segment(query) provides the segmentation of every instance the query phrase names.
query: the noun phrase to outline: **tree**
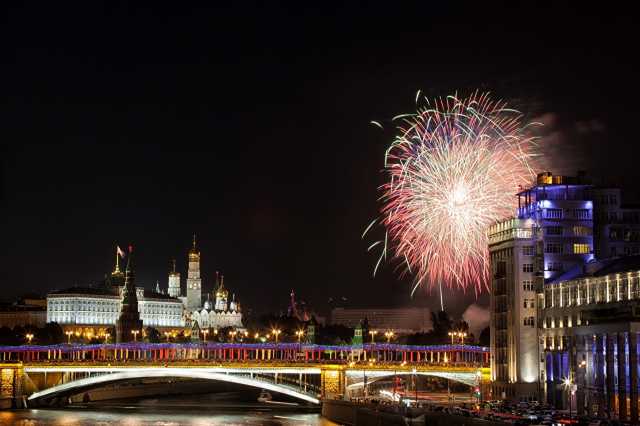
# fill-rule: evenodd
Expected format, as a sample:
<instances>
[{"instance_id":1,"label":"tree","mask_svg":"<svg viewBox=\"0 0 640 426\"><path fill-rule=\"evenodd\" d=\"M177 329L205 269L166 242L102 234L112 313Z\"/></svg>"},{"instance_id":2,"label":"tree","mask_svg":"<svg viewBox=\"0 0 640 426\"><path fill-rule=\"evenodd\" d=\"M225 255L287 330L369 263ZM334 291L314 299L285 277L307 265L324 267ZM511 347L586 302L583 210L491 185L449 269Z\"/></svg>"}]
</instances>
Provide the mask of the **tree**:
<instances>
[{"instance_id":1,"label":"tree","mask_svg":"<svg viewBox=\"0 0 640 426\"><path fill-rule=\"evenodd\" d=\"M146 341L150 343L159 343L161 339L161 336L159 331L155 328L151 327L147 327L146 330Z\"/></svg>"},{"instance_id":2,"label":"tree","mask_svg":"<svg viewBox=\"0 0 640 426\"><path fill-rule=\"evenodd\" d=\"M485 327L480 334L479 339L479 345L482 346L486 346L486 347L490 346L490 327Z\"/></svg>"}]
</instances>

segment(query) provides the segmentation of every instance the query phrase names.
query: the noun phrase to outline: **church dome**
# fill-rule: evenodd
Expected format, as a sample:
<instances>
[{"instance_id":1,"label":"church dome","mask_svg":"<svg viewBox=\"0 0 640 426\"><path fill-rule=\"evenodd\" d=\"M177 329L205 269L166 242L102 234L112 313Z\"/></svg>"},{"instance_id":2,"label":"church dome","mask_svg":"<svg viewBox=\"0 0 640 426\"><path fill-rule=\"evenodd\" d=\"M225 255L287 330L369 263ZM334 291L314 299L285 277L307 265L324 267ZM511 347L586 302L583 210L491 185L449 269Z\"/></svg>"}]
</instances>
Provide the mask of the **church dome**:
<instances>
[{"instance_id":1,"label":"church dome","mask_svg":"<svg viewBox=\"0 0 640 426\"><path fill-rule=\"evenodd\" d=\"M220 283L217 290L216 291L216 298L220 298L227 299L229 294L227 289L224 286L224 276L220 275Z\"/></svg>"},{"instance_id":2,"label":"church dome","mask_svg":"<svg viewBox=\"0 0 640 426\"><path fill-rule=\"evenodd\" d=\"M199 260L200 256L200 252L196 249L196 237L194 233L193 239L192 248L190 249L188 254L189 260L195 260L195 261Z\"/></svg>"}]
</instances>

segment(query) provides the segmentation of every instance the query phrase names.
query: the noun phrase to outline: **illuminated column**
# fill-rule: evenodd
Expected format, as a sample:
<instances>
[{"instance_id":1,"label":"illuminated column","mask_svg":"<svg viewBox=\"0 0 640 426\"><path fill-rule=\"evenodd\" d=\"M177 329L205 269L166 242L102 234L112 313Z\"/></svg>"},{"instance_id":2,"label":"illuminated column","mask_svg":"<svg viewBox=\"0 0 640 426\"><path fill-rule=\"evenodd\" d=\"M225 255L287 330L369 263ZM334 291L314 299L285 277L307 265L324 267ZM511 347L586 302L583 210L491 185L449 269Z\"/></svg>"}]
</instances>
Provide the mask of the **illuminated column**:
<instances>
[{"instance_id":1,"label":"illuminated column","mask_svg":"<svg viewBox=\"0 0 640 426\"><path fill-rule=\"evenodd\" d=\"M585 410L585 390L588 386L586 382L587 363L586 354L586 340L585 336L577 336L578 342L577 340L578 349L576 355L576 361L577 365L575 378L576 390L576 411L579 416L586 415Z\"/></svg>"},{"instance_id":2,"label":"illuminated column","mask_svg":"<svg viewBox=\"0 0 640 426\"><path fill-rule=\"evenodd\" d=\"M630 388L630 420L631 424L638 424L638 371L637 341L637 335L635 331L629 332L629 366Z\"/></svg>"},{"instance_id":3,"label":"illuminated column","mask_svg":"<svg viewBox=\"0 0 640 426\"><path fill-rule=\"evenodd\" d=\"M607 404L609 415L613 416L615 409L615 399L614 366L614 334L606 334L606 376L607 398Z\"/></svg>"},{"instance_id":4,"label":"illuminated column","mask_svg":"<svg viewBox=\"0 0 640 426\"><path fill-rule=\"evenodd\" d=\"M594 365L596 401L597 401L598 413L598 417L604 417L604 406L605 402L604 397L604 360L603 335L596 335L596 359Z\"/></svg>"},{"instance_id":5,"label":"illuminated column","mask_svg":"<svg viewBox=\"0 0 640 426\"><path fill-rule=\"evenodd\" d=\"M625 339L625 333L618 333L617 338L618 367L618 387L619 409L619 420L626 420L627 416L627 406L626 383L626 368L627 364L626 362Z\"/></svg>"}]
</instances>

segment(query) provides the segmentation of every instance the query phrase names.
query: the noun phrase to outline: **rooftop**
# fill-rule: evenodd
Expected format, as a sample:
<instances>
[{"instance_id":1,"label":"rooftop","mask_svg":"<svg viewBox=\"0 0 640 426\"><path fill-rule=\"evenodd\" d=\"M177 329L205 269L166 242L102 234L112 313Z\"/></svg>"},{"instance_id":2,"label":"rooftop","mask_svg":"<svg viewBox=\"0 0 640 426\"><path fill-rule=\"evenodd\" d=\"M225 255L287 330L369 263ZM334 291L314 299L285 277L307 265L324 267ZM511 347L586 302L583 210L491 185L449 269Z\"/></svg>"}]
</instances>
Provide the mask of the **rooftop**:
<instances>
[{"instance_id":1,"label":"rooftop","mask_svg":"<svg viewBox=\"0 0 640 426\"><path fill-rule=\"evenodd\" d=\"M599 277L614 274L640 270L640 255L629 256L613 258L597 261L590 262L584 265L580 265L564 273L551 281L549 283L557 283L565 281L591 277Z\"/></svg>"}]
</instances>

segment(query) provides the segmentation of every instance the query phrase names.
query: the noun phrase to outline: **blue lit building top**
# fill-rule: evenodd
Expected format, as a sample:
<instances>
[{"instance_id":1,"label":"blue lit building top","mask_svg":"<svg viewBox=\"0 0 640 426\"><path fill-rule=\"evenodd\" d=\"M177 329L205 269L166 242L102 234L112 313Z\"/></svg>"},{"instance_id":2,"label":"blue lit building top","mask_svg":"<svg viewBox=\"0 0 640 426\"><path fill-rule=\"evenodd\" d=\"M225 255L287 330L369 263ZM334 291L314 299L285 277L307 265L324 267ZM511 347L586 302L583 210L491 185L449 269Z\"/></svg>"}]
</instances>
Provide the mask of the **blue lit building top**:
<instances>
[{"instance_id":1,"label":"blue lit building top","mask_svg":"<svg viewBox=\"0 0 640 426\"><path fill-rule=\"evenodd\" d=\"M581 174L575 177L560 176L545 172L538 175L535 184L530 188L521 190L518 194L518 202L517 217L522 220L533 220L533 234L538 246L539 262L537 268L546 281L552 280L569 270L594 258L593 222L593 202L591 192L592 185Z\"/></svg>"}]
</instances>

